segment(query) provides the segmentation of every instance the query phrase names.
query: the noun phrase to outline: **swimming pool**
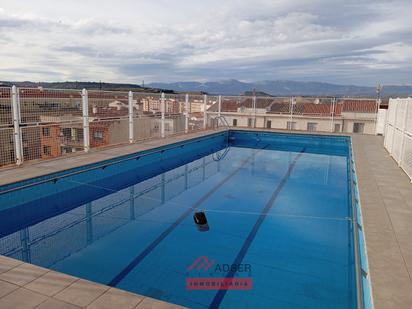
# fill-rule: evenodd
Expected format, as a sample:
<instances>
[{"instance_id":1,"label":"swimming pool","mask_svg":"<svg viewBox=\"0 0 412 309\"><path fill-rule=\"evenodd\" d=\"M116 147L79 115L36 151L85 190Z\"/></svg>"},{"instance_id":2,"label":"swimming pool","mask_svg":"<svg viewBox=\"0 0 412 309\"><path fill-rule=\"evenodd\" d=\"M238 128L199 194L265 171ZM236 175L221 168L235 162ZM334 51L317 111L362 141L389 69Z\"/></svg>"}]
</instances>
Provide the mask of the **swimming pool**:
<instances>
[{"instance_id":1,"label":"swimming pool","mask_svg":"<svg viewBox=\"0 0 412 309\"><path fill-rule=\"evenodd\" d=\"M350 168L350 139L346 137L312 136L231 130L95 164L0 187L0 253L51 269L192 308L357 308L355 249L352 224L352 192ZM208 222L207 226L198 227L192 219L195 211L205 212Z\"/></svg>"}]
</instances>

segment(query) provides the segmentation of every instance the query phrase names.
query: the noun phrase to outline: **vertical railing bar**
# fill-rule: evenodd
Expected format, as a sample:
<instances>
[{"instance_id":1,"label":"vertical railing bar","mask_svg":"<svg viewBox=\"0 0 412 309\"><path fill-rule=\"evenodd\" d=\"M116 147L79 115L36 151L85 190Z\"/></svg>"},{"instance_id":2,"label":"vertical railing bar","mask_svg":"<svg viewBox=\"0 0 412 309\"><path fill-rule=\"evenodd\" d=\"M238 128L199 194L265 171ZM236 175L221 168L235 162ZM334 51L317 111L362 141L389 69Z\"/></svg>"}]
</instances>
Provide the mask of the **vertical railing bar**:
<instances>
[{"instance_id":1,"label":"vertical railing bar","mask_svg":"<svg viewBox=\"0 0 412 309\"><path fill-rule=\"evenodd\" d=\"M334 117L336 102L336 98L332 98L331 115L331 126L330 131L333 132L334 132Z\"/></svg>"},{"instance_id":2,"label":"vertical railing bar","mask_svg":"<svg viewBox=\"0 0 412 309\"><path fill-rule=\"evenodd\" d=\"M256 95L254 95L253 98L253 111L254 117L253 128L256 128Z\"/></svg>"},{"instance_id":3,"label":"vertical railing bar","mask_svg":"<svg viewBox=\"0 0 412 309\"><path fill-rule=\"evenodd\" d=\"M162 91L161 98L161 137L164 138L165 136L165 95Z\"/></svg>"},{"instance_id":4,"label":"vertical railing bar","mask_svg":"<svg viewBox=\"0 0 412 309\"><path fill-rule=\"evenodd\" d=\"M290 97L290 115L289 120L290 124L289 127L289 131L292 131L293 127L293 117L294 101L294 97L292 97L294 96Z\"/></svg>"},{"instance_id":5,"label":"vertical railing bar","mask_svg":"<svg viewBox=\"0 0 412 309\"><path fill-rule=\"evenodd\" d=\"M189 129L189 94L186 94L185 97L185 112L184 110L185 118L185 133L188 133Z\"/></svg>"},{"instance_id":6,"label":"vertical railing bar","mask_svg":"<svg viewBox=\"0 0 412 309\"><path fill-rule=\"evenodd\" d=\"M84 147L84 151L87 152L90 150L90 145L89 126L89 121L88 102L88 92L85 88L82 91L82 105L83 125L83 135Z\"/></svg>"},{"instance_id":7,"label":"vertical railing bar","mask_svg":"<svg viewBox=\"0 0 412 309\"><path fill-rule=\"evenodd\" d=\"M14 139L14 145L16 160L16 164L20 166L23 162L22 140L20 124L21 115L20 110L20 103L17 86L13 85L12 88L12 107L13 117Z\"/></svg>"},{"instance_id":8,"label":"vertical railing bar","mask_svg":"<svg viewBox=\"0 0 412 309\"><path fill-rule=\"evenodd\" d=\"M128 105L129 123L129 143L133 143L134 141L134 127L133 108L133 92L131 91L129 91L128 96Z\"/></svg>"},{"instance_id":9,"label":"vertical railing bar","mask_svg":"<svg viewBox=\"0 0 412 309\"><path fill-rule=\"evenodd\" d=\"M207 96L205 93L204 97L203 108L203 128L206 129L207 127Z\"/></svg>"},{"instance_id":10,"label":"vertical railing bar","mask_svg":"<svg viewBox=\"0 0 412 309\"><path fill-rule=\"evenodd\" d=\"M218 117L222 116L221 115L221 107L222 97L220 94L218 97Z\"/></svg>"},{"instance_id":11,"label":"vertical railing bar","mask_svg":"<svg viewBox=\"0 0 412 309\"><path fill-rule=\"evenodd\" d=\"M404 114L404 118L403 125L401 129L401 135L402 137L400 154L399 159L398 166L402 166L403 164L404 155L405 139L406 126L408 117L408 103L407 99L406 99L402 101L405 101L406 108L406 112Z\"/></svg>"}]
</instances>

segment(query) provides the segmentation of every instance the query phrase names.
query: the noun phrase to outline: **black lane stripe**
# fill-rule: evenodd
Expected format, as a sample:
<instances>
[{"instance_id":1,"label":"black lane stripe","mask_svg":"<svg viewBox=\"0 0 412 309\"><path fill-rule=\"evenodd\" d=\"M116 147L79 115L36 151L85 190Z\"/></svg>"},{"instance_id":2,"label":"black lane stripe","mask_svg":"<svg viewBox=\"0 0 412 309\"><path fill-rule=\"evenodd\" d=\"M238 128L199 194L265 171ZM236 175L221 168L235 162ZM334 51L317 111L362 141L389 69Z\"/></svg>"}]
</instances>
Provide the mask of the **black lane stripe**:
<instances>
[{"instance_id":1,"label":"black lane stripe","mask_svg":"<svg viewBox=\"0 0 412 309\"><path fill-rule=\"evenodd\" d=\"M242 162L240 166L233 171L222 180L218 183L207 193L198 200L192 207L187 210L174 222L163 232L148 246L136 257L119 273L110 281L107 285L114 287L121 281L148 255L184 220L191 214L193 210L197 208L203 203L225 183L244 167L250 160L258 151L252 154L252 155ZM267 148L270 145L267 145L262 148L263 149Z\"/></svg>"},{"instance_id":2,"label":"black lane stripe","mask_svg":"<svg viewBox=\"0 0 412 309\"><path fill-rule=\"evenodd\" d=\"M305 151L305 147L294 159L290 165L286 173L279 184L276 189L272 194L269 200L262 211L259 217L242 246L232 265L234 264L236 265L241 264L260 227L265 219L267 214L272 207L277 197L287 182L290 176L292 171L296 164L298 159L300 158ZM209 307L210 308L218 308L225 296L227 291L222 289L217 292ZM226 276L226 278L233 278L237 270L233 271L231 269Z\"/></svg>"}]
</instances>

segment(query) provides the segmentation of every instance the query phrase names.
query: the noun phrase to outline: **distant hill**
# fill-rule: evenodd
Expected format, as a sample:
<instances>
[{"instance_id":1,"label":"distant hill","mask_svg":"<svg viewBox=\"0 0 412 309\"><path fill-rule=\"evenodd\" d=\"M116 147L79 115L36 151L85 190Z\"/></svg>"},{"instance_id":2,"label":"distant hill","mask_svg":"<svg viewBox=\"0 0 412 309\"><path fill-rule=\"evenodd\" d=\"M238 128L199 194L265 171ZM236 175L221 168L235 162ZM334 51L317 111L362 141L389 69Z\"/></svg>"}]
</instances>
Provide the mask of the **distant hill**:
<instances>
[{"instance_id":1,"label":"distant hill","mask_svg":"<svg viewBox=\"0 0 412 309\"><path fill-rule=\"evenodd\" d=\"M268 97L273 96L265 92L261 91L255 91L251 90L253 91L246 91L241 94L241 95L248 96L254 96L252 95L263 97Z\"/></svg>"},{"instance_id":2,"label":"distant hill","mask_svg":"<svg viewBox=\"0 0 412 309\"><path fill-rule=\"evenodd\" d=\"M89 82L39 82L39 83L27 81L20 82L12 81L0 81L0 86L10 86L15 85L19 87L39 87L55 89L87 89L92 90L123 91L129 91L131 90L137 92L160 92L163 90L149 87L142 87L136 84L118 83L111 83ZM167 93L172 93L172 90L163 91Z\"/></svg>"},{"instance_id":3,"label":"distant hill","mask_svg":"<svg viewBox=\"0 0 412 309\"><path fill-rule=\"evenodd\" d=\"M213 94L238 95L256 89L257 92L263 92L271 95L282 96L298 95L325 96L367 96L376 97L376 87L348 85L341 85L319 82L300 82L284 80L270 81L263 81L251 83L238 81L234 79L217 82L207 82L203 83L197 82L156 83L152 83L147 86L163 89L170 89L181 92L186 91L190 91L205 92ZM393 85L388 85L383 87L382 95L387 97L390 96L412 96L412 85L399 86Z\"/></svg>"},{"instance_id":4,"label":"distant hill","mask_svg":"<svg viewBox=\"0 0 412 309\"><path fill-rule=\"evenodd\" d=\"M137 92L159 92L163 91L167 93L180 92L187 92L197 94L203 93L229 95L251 95L253 89L256 89L256 94L260 96L272 95L273 96L289 96L293 95L312 96L361 96L376 97L376 87L348 85L342 85L319 82L300 82L284 80L272 81L264 81L249 83L232 79L218 82L207 82L203 83L197 82L154 83L150 83L147 88L136 84L118 83L82 82L41 82L37 83L28 81L20 82L4 81L0 81L0 86L8 86L15 85L19 87L40 87L58 89L94 89L127 91L131 90ZM383 85L382 97L412 96L412 85Z\"/></svg>"}]
</instances>

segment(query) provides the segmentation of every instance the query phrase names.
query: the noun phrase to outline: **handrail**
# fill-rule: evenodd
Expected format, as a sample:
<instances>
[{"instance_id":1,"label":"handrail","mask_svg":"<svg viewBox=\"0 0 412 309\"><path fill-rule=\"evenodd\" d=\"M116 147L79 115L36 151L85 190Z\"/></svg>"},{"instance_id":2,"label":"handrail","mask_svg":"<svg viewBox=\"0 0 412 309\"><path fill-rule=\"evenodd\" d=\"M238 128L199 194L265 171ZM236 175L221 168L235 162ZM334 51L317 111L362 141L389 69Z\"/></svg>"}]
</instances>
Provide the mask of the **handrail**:
<instances>
[{"instance_id":1,"label":"handrail","mask_svg":"<svg viewBox=\"0 0 412 309\"><path fill-rule=\"evenodd\" d=\"M227 118L226 120L225 116L221 115L219 116L217 116L212 118L213 120L217 120L219 124L219 120L221 121L224 126L225 126L228 131L230 127L228 121L227 123Z\"/></svg>"},{"instance_id":2,"label":"handrail","mask_svg":"<svg viewBox=\"0 0 412 309\"><path fill-rule=\"evenodd\" d=\"M230 147L229 137L229 133L230 127L228 122L224 115L219 115L215 117L210 118L213 120L217 120L217 124L219 125L219 119L225 127L226 129L227 135L227 139L226 141L227 147Z\"/></svg>"}]
</instances>

